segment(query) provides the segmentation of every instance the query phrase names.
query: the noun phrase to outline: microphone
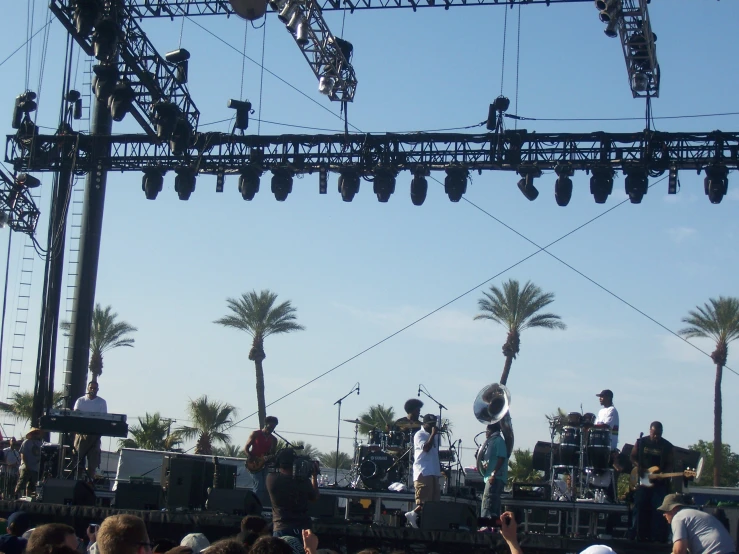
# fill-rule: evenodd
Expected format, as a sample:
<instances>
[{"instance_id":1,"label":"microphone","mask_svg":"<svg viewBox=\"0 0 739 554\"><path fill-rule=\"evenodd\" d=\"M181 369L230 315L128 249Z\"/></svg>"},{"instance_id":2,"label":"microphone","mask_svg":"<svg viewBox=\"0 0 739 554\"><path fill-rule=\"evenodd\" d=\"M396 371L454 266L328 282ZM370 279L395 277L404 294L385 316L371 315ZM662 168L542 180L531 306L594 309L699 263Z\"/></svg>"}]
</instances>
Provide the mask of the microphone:
<instances>
[{"instance_id":1,"label":"microphone","mask_svg":"<svg viewBox=\"0 0 739 554\"><path fill-rule=\"evenodd\" d=\"M417 396L420 397L421 391L421 386L419 383L418 392Z\"/></svg>"},{"instance_id":2,"label":"microphone","mask_svg":"<svg viewBox=\"0 0 739 554\"><path fill-rule=\"evenodd\" d=\"M360 393L360 385L361 384L357 383L357 394L359 397Z\"/></svg>"}]
</instances>

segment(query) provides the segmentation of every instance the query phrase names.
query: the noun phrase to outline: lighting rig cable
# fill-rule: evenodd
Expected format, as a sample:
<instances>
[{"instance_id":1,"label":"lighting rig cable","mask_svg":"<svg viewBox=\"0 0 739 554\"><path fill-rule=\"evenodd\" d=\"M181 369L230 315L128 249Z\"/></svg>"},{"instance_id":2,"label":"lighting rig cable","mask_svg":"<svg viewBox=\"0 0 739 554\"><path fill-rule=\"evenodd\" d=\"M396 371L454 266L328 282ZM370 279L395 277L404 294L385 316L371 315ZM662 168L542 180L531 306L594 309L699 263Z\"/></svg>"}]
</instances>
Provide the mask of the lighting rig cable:
<instances>
[{"instance_id":1,"label":"lighting rig cable","mask_svg":"<svg viewBox=\"0 0 739 554\"><path fill-rule=\"evenodd\" d=\"M9 60L17 53L22 49L27 46L28 43L47 27L50 25L50 21L43 26L37 30L22 44L12 52L4 59L0 63L0 67L4 64Z\"/></svg>"}]
</instances>

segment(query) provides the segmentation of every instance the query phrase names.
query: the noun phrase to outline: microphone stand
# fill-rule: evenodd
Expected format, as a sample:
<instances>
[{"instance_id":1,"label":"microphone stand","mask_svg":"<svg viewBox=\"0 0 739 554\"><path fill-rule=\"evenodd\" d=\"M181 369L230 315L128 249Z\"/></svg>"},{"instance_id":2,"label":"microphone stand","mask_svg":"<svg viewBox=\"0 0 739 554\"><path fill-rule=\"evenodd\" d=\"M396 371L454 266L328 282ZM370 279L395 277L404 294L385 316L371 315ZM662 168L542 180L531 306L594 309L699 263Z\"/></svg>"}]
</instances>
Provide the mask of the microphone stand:
<instances>
[{"instance_id":1,"label":"microphone stand","mask_svg":"<svg viewBox=\"0 0 739 554\"><path fill-rule=\"evenodd\" d=\"M335 402L334 401L334 405L338 405L337 426L337 438L335 455L334 464L335 465L334 486L338 486L338 462L339 452L340 434L341 412L342 403L344 399L345 399L356 391L359 395L359 383L356 383L350 391Z\"/></svg>"}]
</instances>

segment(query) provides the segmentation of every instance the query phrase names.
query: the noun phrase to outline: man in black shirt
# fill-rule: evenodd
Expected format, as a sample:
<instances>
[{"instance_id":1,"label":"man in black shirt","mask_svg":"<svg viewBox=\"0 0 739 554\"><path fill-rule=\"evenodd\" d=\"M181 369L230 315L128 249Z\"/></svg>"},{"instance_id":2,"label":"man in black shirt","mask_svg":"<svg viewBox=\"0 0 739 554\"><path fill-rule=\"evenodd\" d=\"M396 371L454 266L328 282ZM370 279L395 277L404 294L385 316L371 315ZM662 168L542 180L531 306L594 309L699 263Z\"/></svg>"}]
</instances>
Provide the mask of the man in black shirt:
<instances>
[{"instance_id":1,"label":"man in black shirt","mask_svg":"<svg viewBox=\"0 0 739 554\"><path fill-rule=\"evenodd\" d=\"M302 530L311 528L311 520L308 514L309 503L315 501L319 495L317 478L318 468L316 464L310 480L309 479L293 475L293 467L295 460L295 451L287 447L279 452L276 458L276 462L280 472L267 474L266 483L272 505L273 537L292 536L302 541Z\"/></svg>"},{"instance_id":2,"label":"man in black shirt","mask_svg":"<svg viewBox=\"0 0 739 554\"><path fill-rule=\"evenodd\" d=\"M649 540L661 542L666 542L668 537L668 529L665 520L657 509L662 503L669 490L669 479L652 479L651 486L645 485L639 485L635 491L634 498L634 507L632 513L632 522L631 535L639 540ZM650 468L658 468L657 472L662 473L671 472L673 468L673 445L668 441L662 438L663 426L659 421L651 422L649 436L638 439L631 452L630 458L632 463L637 469L640 478L647 476Z\"/></svg>"}]
</instances>

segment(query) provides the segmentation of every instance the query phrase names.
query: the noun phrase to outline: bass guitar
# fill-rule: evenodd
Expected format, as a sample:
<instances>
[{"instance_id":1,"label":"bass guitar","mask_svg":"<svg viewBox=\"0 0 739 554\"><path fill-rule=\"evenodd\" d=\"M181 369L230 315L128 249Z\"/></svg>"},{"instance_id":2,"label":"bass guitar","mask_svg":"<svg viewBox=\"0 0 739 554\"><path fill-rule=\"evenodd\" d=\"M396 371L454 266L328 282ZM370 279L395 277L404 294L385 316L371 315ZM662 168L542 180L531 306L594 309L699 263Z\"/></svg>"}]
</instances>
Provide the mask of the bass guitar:
<instances>
[{"instance_id":1,"label":"bass guitar","mask_svg":"<svg viewBox=\"0 0 739 554\"><path fill-rule=\"evenodd\" d=\"M695 478L696 476L696 471L689 469L687 469L681 472L663 473L659 473L660 468L656 466L652 466L646 470L645 476L640 476L638 469L638 467L634 467L630 475L629 482L629 490L631 491L635 490L638 486L647 487L651 487L654 485L653 481L661 479L665 479L674 477Z\"/></svg>"}]
</instances>

